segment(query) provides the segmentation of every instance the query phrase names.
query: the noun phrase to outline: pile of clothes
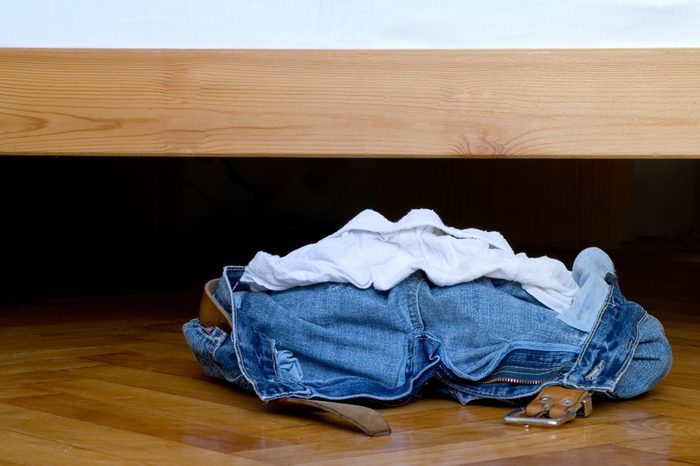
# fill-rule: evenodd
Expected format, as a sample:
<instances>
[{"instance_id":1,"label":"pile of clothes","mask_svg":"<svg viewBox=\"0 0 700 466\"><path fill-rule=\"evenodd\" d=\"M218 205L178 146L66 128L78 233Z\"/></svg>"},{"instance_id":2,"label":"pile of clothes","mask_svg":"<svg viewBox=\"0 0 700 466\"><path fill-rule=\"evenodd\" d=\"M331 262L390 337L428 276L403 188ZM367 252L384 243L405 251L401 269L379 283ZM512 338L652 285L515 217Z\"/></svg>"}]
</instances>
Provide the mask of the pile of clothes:
<instances>
[{"instance_id":1,"label":"pile of clothes","mask_svg":"<svg viewBox=\"0 0 700 466\"><path fill-rule=\"evenodd\" d=\"M432 210L413 210L396 223L369 209L361 213L334 234L282 257L259 252L247 266L226 266L213 296L231 324L231 329L208 326L194 319L183 326L185 337L206 374L229 381L267 401L282 398L367 401L387 405L402 404L430 389L451 396L463 404L483 398L509 400L532 396L549 384L603 393L616 398L633 397L650 389L665 376L671 365L671 350L659 321L621 294L611 259L597 247L580 251L571 270L555 259L516 254L500 233L447 227Z\"/></svg>"}]
</instances>

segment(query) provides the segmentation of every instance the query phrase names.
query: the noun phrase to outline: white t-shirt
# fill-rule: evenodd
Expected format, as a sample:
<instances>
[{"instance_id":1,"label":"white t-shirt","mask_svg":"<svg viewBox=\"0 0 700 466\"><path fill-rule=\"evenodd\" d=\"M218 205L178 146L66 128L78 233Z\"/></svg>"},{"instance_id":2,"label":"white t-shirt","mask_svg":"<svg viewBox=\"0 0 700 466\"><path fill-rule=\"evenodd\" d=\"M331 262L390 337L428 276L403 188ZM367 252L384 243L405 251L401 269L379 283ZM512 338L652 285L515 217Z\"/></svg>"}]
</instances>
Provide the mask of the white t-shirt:
<instances>
[{"instance_id":1,"label":"white t-shirt","mask_svg":"<svg viewBox=\"0 0 700 466\"><path fill-rule=\"evenodd\" d=\"M433 210L417 209L411 211L397 222L391 222L373 210L364 210L337 232L319 241L296 250L283 257L259 251L246 268L241 280L255 290L279 290L325 282L350 283L360 288L390 289L416 271L422 270L431 282L439 286L449 286L485 277L518 281L525 290L539 301L557 312L562 312L570 307L572 298L578 289L570 271L559 261L546 257L530 258L523 253L515 254L501 233L470 229L462 230L446 226Z\"/></svg>"}]
</instances>

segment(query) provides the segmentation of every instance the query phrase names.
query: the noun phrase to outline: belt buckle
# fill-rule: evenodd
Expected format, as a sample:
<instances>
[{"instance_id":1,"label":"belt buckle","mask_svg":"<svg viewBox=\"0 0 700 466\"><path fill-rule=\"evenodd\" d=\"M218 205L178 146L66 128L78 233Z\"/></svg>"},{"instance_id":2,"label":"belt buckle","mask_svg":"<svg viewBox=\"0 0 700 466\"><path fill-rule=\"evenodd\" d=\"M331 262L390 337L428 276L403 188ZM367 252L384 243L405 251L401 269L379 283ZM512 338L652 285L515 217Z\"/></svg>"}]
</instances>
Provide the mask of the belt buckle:
<instances>
[{"instance_id":1,"label":"belt buckle","mask_svg":"<svg viewBox=\"0 0 700 466\"><path fill-rule=\"evenodd\" d=\"M504 416L504 422L508 424L528 426L558 427L570 421L576 417L588 417L593 411L591 393L584 390L571 389L558 386L547 386L526 406L516 409Z\"/></svg>"}]
</instances>

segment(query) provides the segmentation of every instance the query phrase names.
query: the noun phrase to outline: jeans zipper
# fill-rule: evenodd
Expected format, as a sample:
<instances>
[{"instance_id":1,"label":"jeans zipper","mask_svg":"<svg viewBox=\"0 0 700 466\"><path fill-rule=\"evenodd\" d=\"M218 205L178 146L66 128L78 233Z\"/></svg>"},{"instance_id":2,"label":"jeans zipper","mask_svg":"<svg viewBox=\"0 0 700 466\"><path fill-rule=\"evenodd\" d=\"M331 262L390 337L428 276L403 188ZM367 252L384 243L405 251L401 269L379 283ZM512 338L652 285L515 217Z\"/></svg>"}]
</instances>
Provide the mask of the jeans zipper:
<instances>
[{"instance_id":1,"label":"jeans zipper","mask_svg":"<svg viewBox=\"0 0 700 466\"><path fill-rule=\"evenodd\" d=\"M505 377L496 377L482 381L476 382L479 384L503 383L507 383L523 385L533 385L542 384L553 381L564 374L560 372L552 376L545 379L536 380L530 379L521 379Z\"/></svg>"}]
</instances>

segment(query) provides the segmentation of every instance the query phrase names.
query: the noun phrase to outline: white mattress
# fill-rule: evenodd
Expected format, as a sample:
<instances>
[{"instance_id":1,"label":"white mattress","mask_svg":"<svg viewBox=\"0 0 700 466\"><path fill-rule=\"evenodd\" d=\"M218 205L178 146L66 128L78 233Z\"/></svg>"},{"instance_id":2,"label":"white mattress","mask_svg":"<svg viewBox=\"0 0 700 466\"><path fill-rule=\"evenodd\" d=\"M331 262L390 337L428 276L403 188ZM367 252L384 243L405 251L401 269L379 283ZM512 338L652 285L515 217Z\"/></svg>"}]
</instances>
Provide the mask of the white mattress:
<instances>
[{"instance_id":1,"label":"white mattress","mask_svg":"<svg viewBox=\"0 0 700 466\"><path fill-rule=\"evenodd\" d=\"M0 0L0 47L165 48L340 49L473 48L585 48L700 47L700 0L312 0Z\"/></svg>"}]
</instances>

